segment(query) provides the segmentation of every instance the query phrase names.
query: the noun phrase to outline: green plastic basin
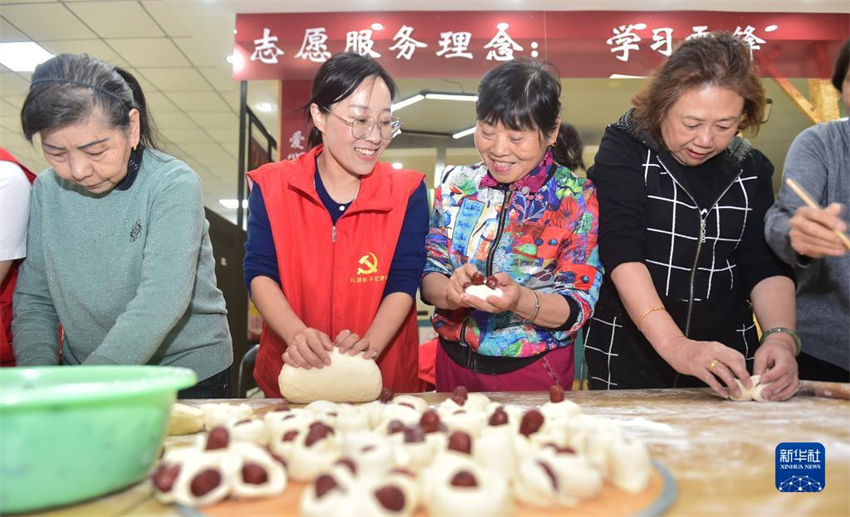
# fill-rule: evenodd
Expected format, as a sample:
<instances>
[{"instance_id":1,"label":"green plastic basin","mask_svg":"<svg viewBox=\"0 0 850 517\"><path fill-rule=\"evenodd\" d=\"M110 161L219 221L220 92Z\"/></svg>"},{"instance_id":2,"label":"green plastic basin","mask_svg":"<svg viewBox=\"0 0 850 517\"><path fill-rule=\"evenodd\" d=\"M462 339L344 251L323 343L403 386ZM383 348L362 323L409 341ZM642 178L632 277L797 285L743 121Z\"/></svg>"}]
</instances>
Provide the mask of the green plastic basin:
<instances>
[{"instance_id":1,"label":"green plastic basin","mask_svg":"<svg viewBox=\"0 0 850 517\"><path fill-rule=\"evenodd\" d=\"M194 371L184 368L149 366L71 366L63 367L0 368L0 514L25 512L73 503L103 495L131 485L144 478L157 458L166 433L170 409L178 390L194 385L197 379Z\"/></svg>"}]
</instances>

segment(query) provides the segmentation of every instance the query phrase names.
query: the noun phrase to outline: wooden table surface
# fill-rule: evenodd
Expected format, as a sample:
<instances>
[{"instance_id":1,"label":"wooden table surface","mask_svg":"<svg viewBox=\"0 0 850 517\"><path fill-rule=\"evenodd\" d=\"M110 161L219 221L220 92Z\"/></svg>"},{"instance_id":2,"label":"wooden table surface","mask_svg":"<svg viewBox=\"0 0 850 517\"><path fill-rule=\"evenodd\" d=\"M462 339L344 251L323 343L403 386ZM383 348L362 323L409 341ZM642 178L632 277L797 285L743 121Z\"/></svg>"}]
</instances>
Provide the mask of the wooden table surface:
<instances>
[{"instance_id":1,"label":"wooden table surface","mask_svg":"<svg viewBox=\"0 0 850 517\"><path fill-rule=\"evenodd\" d=\"M646 441L653 458L665 464L676 480L679 495L667 515L755 515L850 516L850 401L799 396L783 403L732 402L719 399L709 389L676 389L672 390L590 391L568 392L567 397L579 404L585 413L617 421L627 433ZM819 442L824 445L826 456L826 487L821 493L779 493L774 486L775 447L782 442ZM150 497L150 488L147 481L128 490L87 503L41 514L51 517L64 517L73 515L100 516L179 516L174 508L162 506ZM522 405L538 405L548 400L546 393L488 393L493 401ZM281 403L280 399L233 399L229 403L246 403L261 412ZM432 404L445 399L447 394L421 394ZM168 437L166 445L184 443L192 437ZM195 405L213 401L183 401Z\"/></svg>"}]
</instances>

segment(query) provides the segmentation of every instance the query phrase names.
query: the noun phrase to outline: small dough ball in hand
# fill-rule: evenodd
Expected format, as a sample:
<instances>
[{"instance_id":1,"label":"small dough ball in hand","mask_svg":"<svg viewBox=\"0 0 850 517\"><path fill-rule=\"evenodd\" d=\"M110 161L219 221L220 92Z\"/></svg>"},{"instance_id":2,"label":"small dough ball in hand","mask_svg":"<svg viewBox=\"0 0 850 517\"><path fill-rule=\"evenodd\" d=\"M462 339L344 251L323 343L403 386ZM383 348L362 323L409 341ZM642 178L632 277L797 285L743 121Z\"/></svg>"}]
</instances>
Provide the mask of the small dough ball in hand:
<instances>
[{"instance_id":1,"label":"small dough ball in hand","mask_svg":"<svg viewBox=\"0 0 850 517\"><path fill-rule=\"evenodd\" d=\"M492 289L486 285L471 285L465 288L465 293L478 298L485 300L490 296L493 296L501 298L503 295L503 291L499 288Z\"/></svg>"}]
</instances>

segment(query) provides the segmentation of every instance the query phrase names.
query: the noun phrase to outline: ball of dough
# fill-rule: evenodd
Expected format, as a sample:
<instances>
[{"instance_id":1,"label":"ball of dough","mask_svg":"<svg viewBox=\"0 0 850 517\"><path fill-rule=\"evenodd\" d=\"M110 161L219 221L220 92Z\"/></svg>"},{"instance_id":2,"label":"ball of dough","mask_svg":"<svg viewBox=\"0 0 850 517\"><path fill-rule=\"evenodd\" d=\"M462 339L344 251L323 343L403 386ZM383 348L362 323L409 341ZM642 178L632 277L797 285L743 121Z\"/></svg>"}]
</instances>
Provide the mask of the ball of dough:
<instances>
[{"instance_id":1,"label":"ball of dough","mask_svg":"<svg viewBox=\"0 0 850 517\"><path fill-rule=\"evenodd\" d=\"M233 405L224 403L208 403L200 406L204 413L205 427L208 431L216 427L226 425L228 422L242 420L251 418L253 413L252 409L246 404Z\"/></svg>"},{"instance_id":2,"label":"ball of dough","mask_svg":"<svg viewBox=\"0 0 850 517\"><path fill-rule=\"evenodd\" d=\"M638 493L644 490L649 483L652 468L649 453L644 443L636 440L622 439L617 441L612 445L610 457L612 476L612 480L615 486L630 493Z\"/></svg>"},{"instance_id":3,"label":"ball of dough","mask_svg":"<svg viewBox=\"0 0 850 517\"><path fill-rule=\"evenodd\" d=\"M471 285L464 289L465 293L483 300L486 300L489 296L493 296L501 298L503 295L503 291L499 288L492 289L486 285Z\"/></svg>"},{"instance_id":4,"label":"ball of dough","mask_svg":"<svg viewBox=\"0 0 850 517\"><path fill-rule=\"evenodd\" d=\"M181 435L197 433L203 430L205 421L204 412L202 409L175 402L172 407L168 430L168 435Z\"/></svg>"},{"instance_id":5,"label":"ball of dough","mask_svg":"<svg viewBox=\"0 0 850 517\"><path fill-rule=\"evenodd\" d=\"M284 365L279 376L279 384L282 394L288 401L296 403L307 403L323 399L335 402L368 402L377 399L382 389L382 376L375 361L363 359L362 355L353 356L340 353L338 348L334 347L330 354L331 364L320 369L316 368L306 369Z\"/></svg>"}]
</instances>

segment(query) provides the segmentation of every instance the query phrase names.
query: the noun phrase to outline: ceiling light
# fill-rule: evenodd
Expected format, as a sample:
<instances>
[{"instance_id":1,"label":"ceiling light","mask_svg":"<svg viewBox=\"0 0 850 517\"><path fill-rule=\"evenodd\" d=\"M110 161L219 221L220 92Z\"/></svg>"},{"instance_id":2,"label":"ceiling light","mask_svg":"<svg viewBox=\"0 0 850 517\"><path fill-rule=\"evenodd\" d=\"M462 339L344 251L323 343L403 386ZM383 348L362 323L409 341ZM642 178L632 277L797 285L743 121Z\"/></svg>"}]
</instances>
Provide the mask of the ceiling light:
<instances>
[{"instance_id":1,"label":"ceiling light","mask_svg":"<svg viewBox=\"0 0 850 517\"><path fill-rule=\"evenodd\" d=\"M0 64L15 72L33 72L38 65L54 57L42 47L34 42L12 42L10 43L0 43Z\"/></svg>"},{"instance_id":2,"label":"ceiling light","mask_svg":"<svg viewBox=\"0 0 850 517\"><path fill-rule=\"evenodd\" d=\"M393 168L398 170L403 168L403 163L401 162L393 162L392 165Z\"/></svg>"},{"instance_id":3,"label":"ceiling light","mask_svg":"<svg viewBox=\"0 0 850 517\"><path fill-rule=\"evenodd\" d=\"M403 99L392 105L392 111L396 111L425 99L425 96L421 94L417 94L410 97Z\"/></svg>"},{"instance_id":4,"label":"ceiling light","mask_svg":"<svg viewBox=\"0 0 850 517\"><path fill-rule=\"evenodd\" d=\"M371 25L371 29L375 31L379 31L383 29L384 27L381 23L377 22L376 22L372 24Z\"/></svg>"},{"instance_id":5,"label":"ceiling light","mask_svg":"<svg viewBox=\"0 0 850 517\"><path fill-rule=\"evenodd\" d=\"M235 210L238 206L238 201L235 199L220 199L219 202L221 205L228 209ZM248 207L248 200L242 200L242 207L247 210Z\"/></svg>"},{"instance_id":6,"label":"ceiling light","mask_svg":"<svg viewBox=\"0 0 850 517\"><path fill-rule=\"evenodd\" d=\"M257 105L257 109L261 112L265 112L266 113L274 111L275 107L274 104L266 102L262 102Z\"/></svg>"},{"instance_id":7,"label":"ceiling light","mask_svg":"<svg viewBox=\"0 0 850 517\"><path fill-rule=\"evenodd\" d=\"M476 126L473 126L467 129L456 133L452 135L453 140L454 139L459 139L474 133L476 129Z\"/></svg>"},{"instance_id":8,"label":"ceiling light","mask_svg":"<svg viewBox=\"0 0 850 517\"><path fill-rule=\"evenodd\" d=\"M432 100L466 101L473 102L477 102L478 96L474 94L446 93L425 93L425 99Z\"/></svg>"}]
</instances>

